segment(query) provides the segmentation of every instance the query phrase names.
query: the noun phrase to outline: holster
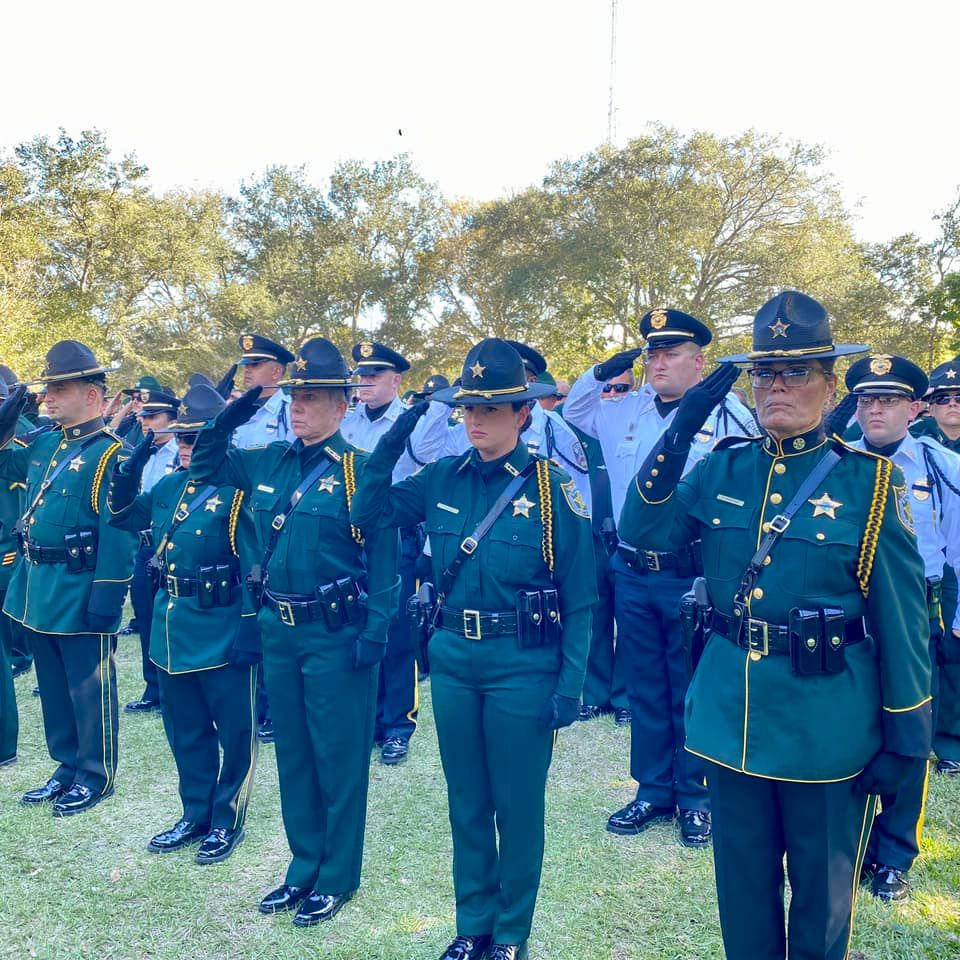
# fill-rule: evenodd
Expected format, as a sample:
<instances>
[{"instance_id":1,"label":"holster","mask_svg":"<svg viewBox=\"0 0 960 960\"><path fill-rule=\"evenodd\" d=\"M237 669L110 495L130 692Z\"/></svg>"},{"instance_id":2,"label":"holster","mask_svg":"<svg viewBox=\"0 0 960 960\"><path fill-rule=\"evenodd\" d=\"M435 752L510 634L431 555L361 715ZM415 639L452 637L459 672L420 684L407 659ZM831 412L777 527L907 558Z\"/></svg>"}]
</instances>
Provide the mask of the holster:
<instances>
[{"instance_id":1,"label":"holster","mask_svg":"<svg viewBox=\"0 0 960 960\"><path fill-rule=\"evenodd\" d=\"M702 613L692 589L682 596L680 604L680 615L683 637L683 645L687 658L688 667L691 673L696 669L704 649L704 626Z\"/></svg>"},{"instance_id":2,"label":"holster","mask_svg":"<svg viewBox=\"0 0 960 960\"><path fill-rule=\"evenodd\" d=\"M789 620L791 669L797 676L832 675L842 673L845 665L845 615L841 608L824 608L813 610L795 608L790 611Z\"/></svg>"},{"instance_id":3,"label":"holster","mask_svg":"<svg viewBox=\"0 0 960 960\"><path fill-rule=\"evenodd\" d=\"M96 550L97 540L94 531L82 531L64 535L64 547L66 551L66 567L69 572L82 572L86 570L94 570L96 566Z\"/></svg>"},{"instance_id":4,"label":"holster","mask_svg":"<svg viewBox=\"0 0 960 960\"><path fill-rule=\"evenodd\" d=\"M432 583L424 580L416 593L407 600L406 608L411 634L417 644L420 655L420 660L425 672L429 672L429 641L435 629L436 614L438 606L436 592Z\"/></svg>"},{"instance_id":5,"label":"holster","mask_svg":"<svg viewBox=\"0 0 960 960\"><path fill-rule=\"evenodd\" d=\"M551 588L538 590L521 590L517 592L516 601L518 647L524 649L558 645L562 627L560 617L558 590Z\"/></svg>"},{"instance_id":6,"label":"holster","mask_svg":"<svg viewBox=\"0 0 960 960\"><path fill-rule=\"evenodd\" d=\"M152 587L156 591L160 584L163 573L161 561L155 556L151 556L147 561L145 565L145 571Z\"/></svg>"},{"instance_id":7,"label":"holster","mask_svg":"<svg viewBox=\"0 0 960 960\"><path fill-rule=\"evenodd\" d=\"M262 572L262 568L260 564L253 564L245 578L245 583L252 596L254 603L257 608L261 606L264 586Z\"/></svg>"},{"instance_id":8,"label":"holster","mask_svg":"<svg viewBox=\"0 0 960 960\"><path fill-rule=\"evenodd\" d=\"M213 566L202 566L198 568L198 578L199 582L198 591L198 602L200 607L204 609L208 609L217 605L216 601L217 589L217 567Z\"/></svg>"},{"instance_id":9,"label":"holster","mask_svg":"<svg viewBox=\"0 0 960 960\"><path fill-rule=\"evenodd\" d=\"M333 633L348 624L357 624L365 621L366 613L366 596L352 577L347 577L316 587L315 592L322 609L324 620L328 629Z\"/></svg>"}]
</instances>

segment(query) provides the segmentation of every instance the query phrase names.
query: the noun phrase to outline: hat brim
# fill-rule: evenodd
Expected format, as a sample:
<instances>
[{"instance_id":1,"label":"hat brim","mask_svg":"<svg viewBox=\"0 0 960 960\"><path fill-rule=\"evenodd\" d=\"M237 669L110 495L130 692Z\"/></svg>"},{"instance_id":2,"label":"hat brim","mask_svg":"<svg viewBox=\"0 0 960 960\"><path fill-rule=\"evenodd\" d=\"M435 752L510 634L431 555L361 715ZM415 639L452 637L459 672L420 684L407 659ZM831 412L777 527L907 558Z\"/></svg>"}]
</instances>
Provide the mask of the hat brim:
<instances>
[{"instance_id":1,"label":"hat brim","mask_svg":"<svg viewBox=\"0 0 960 960\"><path fill-rule=\"evenodd\" d=\"M21 382L26 386L32 386L86 379L101 375L106 375L114 372L119 369L120 364L110 367L97 366L98 367L80 371L74 371L47 376L43 376L30 380Z\"/></svg>"},{"instance_id":2,"label":"hat brim","mask_svg":"<svg viewBox=\"0 0 960 960\"><path fill-rule=\"evenodd\" d=\"M203 420L190 423L188 422L174 421L164 428L164 433L181 434L198 432L210 424L214 418L208 420Z\"/></svg>"},{"instance_id":3,"label":"hat brim","mask_svg":"<svg viewBox=\"0 0 960 960\"><path fill-rule=\"evenodd\" d=\"M790 351L762 352L754 352L718 358L717 363L730 363L740 365L749 365L769 363L780 363L801 360L814 360L833 359L845 356L869 352L870 347L860 344L835 344L828 350L808 349L799 349Z\"/></svg>"},{"instance_id":4,"label":"hat brim","mask_svg":"<svg viewBox=\"0 0 960 960\"><path fill-rule=\"evenodd\" d=\"M470 390L464 391L463 387L451 387L436 391L430 396L431 400L450 406L459 406L468 405L487 406L518 402L524 402L549 396L556 392L556 387L546 384L535 383L529 383L522 389L510 392L486 392Z\"/></svg>"},{"instance_id":5,"label":"hat brim","mask_svg":"<svg viewBox=\"0 0 960 960\"><path fill-rule=\"evenodd\" d=\"M356 381L352 377L342 378L286 378L277 382L278 386L290 389L331 389L351 387L356 385Z\"/></svg>"}]
</instances>

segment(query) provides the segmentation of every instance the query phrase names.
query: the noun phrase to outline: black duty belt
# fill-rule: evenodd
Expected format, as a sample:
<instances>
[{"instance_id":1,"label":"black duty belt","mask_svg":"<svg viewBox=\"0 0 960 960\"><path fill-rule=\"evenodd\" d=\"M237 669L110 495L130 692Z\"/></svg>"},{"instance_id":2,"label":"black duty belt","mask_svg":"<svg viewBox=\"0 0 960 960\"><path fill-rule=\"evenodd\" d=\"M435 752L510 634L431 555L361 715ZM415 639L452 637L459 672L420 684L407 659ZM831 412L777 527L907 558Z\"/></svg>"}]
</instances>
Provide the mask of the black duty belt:
<instances>
[{"instance_id":1,"label":"black duty belt","mask_svg":"<svg viewBox=\"0 0 960 960\"><path fill-rule=\"evenodd\" d=\"M728 639L742 649L766 655L771 654L790 655L790 630L788 626L773 624L760 619L748 618L738 636L735 619L722 614L714 609L709 627L712 631ZM863 617L846 621L844 625L844 646L858 643L865 639L866 633Z\"/></svg>"},{"instance_id":2,"label":"black duty belt","mask_svg":"<svg viewBox=\"0 0 960 960\"><path fill-rule=\"evenodd\" d=\"M696 575L700 572L692 549L687 548L681 553L639 550L621 541L617 546L617 552L626 565L640 575L659 572L669 572L683 577Z\"/></svg>"},{"instance_id":3,"label":"black duty belt","mask_svg":"<svg viewBox=\"0 0 960 960\"><path fill-rule=\"evenodd\" d=\"M295 626L298 622L317 621L324 621L323 603L309 595L293 594L279 594L266 589L262 593L262 604L267 607L277 612L282 622L289 626Z\"/></svg>"},{"instance_id":4,"label":"black duty belt","mask_svg":"<svg viewBox=\"0 0 960 960\"><path fill-rule=\"evenodd\" d=\"M40 564L49 563L66 563L68 558L68 551L61 547L46 547L25 539L22 543L23 555L29 561Z\"/></svg>"},{"instance_id":5,"label":"black duty belt","mask_svg":"<svg viewBox=\"0 0 960 960\"><path fill-rule=\"evenodd\" d=\"M167 574L163 576L162 582L170 596L178 599L197 595L204 581L197 578L179 577ZM233 571L231 582L235 586L241 585L242 579L239 571Z\"/></svg>"},{"instance_id":6,"label":"black duty belt","mask_svg":"<svg viewBox=\"0 0 960 960\"><path fill-rule=\"evenodd\" d=\"M462 610L444 604L439 609L436 622L437 626L449 631L460 634L468 639L477 640L493 636L516 635L518 627L517 615L515 611L505 612L470 610Z\"/></svg>"}]
</instances>

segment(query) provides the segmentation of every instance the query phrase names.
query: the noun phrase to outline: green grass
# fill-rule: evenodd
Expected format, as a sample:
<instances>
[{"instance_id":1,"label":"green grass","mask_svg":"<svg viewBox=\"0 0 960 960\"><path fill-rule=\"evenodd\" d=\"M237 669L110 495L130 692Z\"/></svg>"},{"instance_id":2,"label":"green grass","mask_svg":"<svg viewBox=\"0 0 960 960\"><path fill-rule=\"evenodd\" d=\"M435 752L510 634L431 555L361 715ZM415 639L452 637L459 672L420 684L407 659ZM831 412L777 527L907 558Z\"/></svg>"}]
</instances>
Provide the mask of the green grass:
<instances>
[{"instance_id":1,"label":"green grass","mask_svg":"<svg viewBox=\"0 0 960 960\"><path fill-rule=\"evenodd\" d=\"M435 741L428 684L422 685L423 709L408 764L389 769L372 760L363 885L333 923L303 931L292 928L289 915L264 918L255 911L258 898L282 880L288 854L279 813L274 747L262 747L244 845L222 866L196 867L189 850L157 857L144 849L150 836L179 818L175 772L158 717L122 717L117 795L86 815L55 821L48 810L28 810L16 804L20 792L42 784L53 768L44 748L38 699L32 697L33 672L16 681L21 713L20 762L0 771L0 957L117 960L186 960L190 958L336 958L350 960L433 960L453 935L453 902L445 789ZM550 777L546 859L530 954L541 960L705 960L722 957L710 854L682 849L666 824L636 838L618 838L604 831L605 817L634 794L626 770L630 735L605 718L562 731ZM960 957L960 782L932 782L927 835L921 860L911 873L915 892L910 903L893 908L860 898L853 956L873 960ZM121 703L140 695L137 638L121 638L119 663Z\"/></svg>"}]
</instances>

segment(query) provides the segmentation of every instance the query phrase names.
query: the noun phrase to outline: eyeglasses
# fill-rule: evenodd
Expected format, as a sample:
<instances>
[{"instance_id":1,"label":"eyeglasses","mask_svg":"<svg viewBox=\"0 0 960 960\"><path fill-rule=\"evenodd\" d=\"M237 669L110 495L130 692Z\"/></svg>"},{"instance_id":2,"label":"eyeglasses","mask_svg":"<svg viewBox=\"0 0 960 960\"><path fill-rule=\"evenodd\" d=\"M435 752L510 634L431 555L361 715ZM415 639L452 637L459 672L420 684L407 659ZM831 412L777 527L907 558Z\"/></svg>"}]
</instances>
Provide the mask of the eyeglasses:
<instances>
[{"instance_id":1,"label":"eyeglasses","mask_svg":"<svg viewBox=\"0 0 960 960\"><path fill-rule=\"evenodd\" d=\"M190 446L193 446L197 439L197 433L182 433L177 436L178 443Z\"/></svg>"},{"instance_id":2,"label":"eyeglasses","mask_svg":"<svg viewBox=\"0 0 960 960\"><path fill-rule=\"evenodd\" d=\"M909 398L897 395L864 395L857 398L857 408L864 409L871 407L875 403L883 407L892 407Z\"/></svg>"},{"instance_id":3,"label":"eyeglasses","mask_svg":"<svg viewBox=\"0 0 960 960\"><path fill-rule=\"evenodd\" d=\"M772 388L778 375L786 388L793 389L803 387L809 383L812 375L815 371L813 367L790 367L783 370L773 371L762 367L749 370L748 376L753 389L767 390Z\"/></svg>"},{"instance_id":4,"label":"eyeglasses","mask_svg":"<svg viewBox=\"0 0 960 960\"><path fill-rule=\"evenodd\" d=\"M611 393L622 394L631 391L631 385L627 383L609 384L610 383L603 385L602 392L606 394Z\"/></svg>"},{"instance_id":5,"label":"eyeglasses","mask_svg":"<svg viewBox=\"0 0 960 960\"><path fill-rule=\"evenodd\" d=\"M960 394L952 393L950 394L941 394L936 396L932 399L932 403L942 406L953 404L960 405Z\"/></svg>"},{"instance_id":6,"label":"eyeglasses","mask_svg":"<svg viewBox=\"0 0 960 960\"><path fill-rule=\"evenodd\" d=\"M565 393L557 393L556 396L557 399L560 400L566 399L568 395Z\"/></svg>"}]
</instances>

